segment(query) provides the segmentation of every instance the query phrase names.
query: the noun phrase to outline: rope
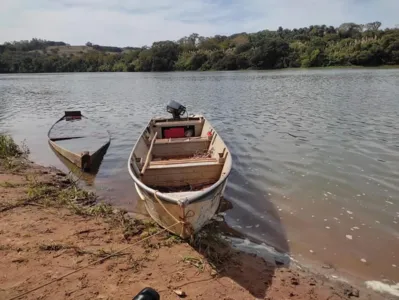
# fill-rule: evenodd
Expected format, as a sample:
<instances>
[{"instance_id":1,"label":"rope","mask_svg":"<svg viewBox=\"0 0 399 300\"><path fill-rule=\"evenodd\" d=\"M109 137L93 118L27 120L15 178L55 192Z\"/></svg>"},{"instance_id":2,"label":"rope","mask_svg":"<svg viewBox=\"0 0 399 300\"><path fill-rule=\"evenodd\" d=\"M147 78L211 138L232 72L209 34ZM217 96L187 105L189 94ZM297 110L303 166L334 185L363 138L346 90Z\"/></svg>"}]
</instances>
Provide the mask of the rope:
<instances>
[{"instance_id":1,"label":"rope","mask_svg":"<svg viewBox=\"0 0 399 300\"><path fill-rule=\"evenodd\" d=\"M157 193L159 191L154 191L154 196L157 201L166 212L177 222L181 224L182 224L181 232L180 236L183 236L184 234L184 230L187 224L190 225L186 220L187 215L185 215L184 210L184 208L181 202L178 202L179 205L181 209L182 216L184 216L180 220L175 217L164 205L160 199L158 198ZM190 210L189 212L192 212L192 215L189 217L193 217L195 214L194 212ZM191 230L191 227L189 227L188 230Z\"/></svg>"},{"instance_id":2,"label":"rope","mask_svg":"<svg viewBox=\"0 0 399 300\"><path fill-rule=\"evenodd\" d=\"M21 297L47 286L64 278L76 273L80 271L96 264L104 261L126 250L131 247L151 238L164 232L169 229L178 224L179 223L176 223L156 233L136 242L125 247L116 252L113 253L105 257L93 262L86 265L78 269L65 274L59 277L37 287L27 291L23 293L8 299L9 300L13 300L21 298Z\"/></svg>"},{"instance_id":3,"label":"rope","mask_svg":"<svg viewBox=\"0 0 399 300\"><path fill-rule=\"evenodd\" d=\"M184 225L186 223L183 221L178 219L166 208L162 202L158 197L157 195L157 191L154 191L154 196L155 198L161 206L175 221Z\"/></svg>"}]
</instances>

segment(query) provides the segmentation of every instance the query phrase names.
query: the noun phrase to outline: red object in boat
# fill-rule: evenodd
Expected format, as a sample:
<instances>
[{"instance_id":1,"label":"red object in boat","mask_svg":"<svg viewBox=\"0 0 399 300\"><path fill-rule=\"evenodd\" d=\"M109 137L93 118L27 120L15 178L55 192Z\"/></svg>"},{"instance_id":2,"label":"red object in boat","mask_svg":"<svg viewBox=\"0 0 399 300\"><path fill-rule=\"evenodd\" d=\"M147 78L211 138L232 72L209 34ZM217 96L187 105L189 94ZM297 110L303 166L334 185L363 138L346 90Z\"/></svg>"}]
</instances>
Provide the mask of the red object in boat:
<instances>
[{"instance_id":1,"label":"red object in boat","mask_svg":"<svg viewBox=\"0 0 399 300\"><path fill-rule=\"evenodd\" d=\"M83 118L80 116L66 116L65 119L67 121L76 120L80 120Z\"/></svg>"},{"instance_id":2,"label":"red object in boat","mask_svg":"<svg viewBox=\"0 0 399 300\"><path fill-rule=\"evenodd\" d=\"M211 137L213 135L211 131L208 131L207 133L208 137Z\"/></svg>"},{"instance_id":3,"label":"red object in boat","mask_svg":"<svg viewBox=\"0 0 399 300\"><path fill-rule=\"evenodd\" d=\"M165 129L164 134L164 138L178 138L185 137L185 133L184 128L172 128L168 129Z\"/></svg>"}]
</instances>

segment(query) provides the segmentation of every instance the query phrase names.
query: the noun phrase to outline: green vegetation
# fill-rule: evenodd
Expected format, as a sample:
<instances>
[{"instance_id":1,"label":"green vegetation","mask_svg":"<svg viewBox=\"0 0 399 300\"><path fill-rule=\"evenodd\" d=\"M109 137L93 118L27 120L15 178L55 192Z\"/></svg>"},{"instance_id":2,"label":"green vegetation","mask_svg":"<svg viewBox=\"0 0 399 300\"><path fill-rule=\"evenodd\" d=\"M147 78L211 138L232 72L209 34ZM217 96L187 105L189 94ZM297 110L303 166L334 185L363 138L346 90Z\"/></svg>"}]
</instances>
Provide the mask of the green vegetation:
<instances>
[{"instance_id":1,"label":"green vegetation","mask_svg":"<svg viewBox=\"0 0 399 300\"><path fill-rule=\"evenodd\" d=\"M5 135L0 135L0 159L4 159L12 157L20 157L23 153L22 149L17 145L11 136Z\"/></svg>"},{"instance_id":2,"label":"green vegetation","mask_svg":"<svg viewBox=\"0 0 399 300\"><path fill-rule=\"evenodd\" d=\"M29 150L24 143L22 146L17 145L11 136L3 134L0 134L0 167L10 170L15 171L24 167L27 158L29 153Z\"/></svg>"},{"instance_id":3,"label":"green vegetation","mask_svg":"<svg viewBox=\"0 0 399 300\"><path fill-rule=\"evenodd\" d=\"M36 39L34 40L0 44L0 73L71 72L101 72L199 70L274 69L292 67L364 66L399 65L399 28L381 29L380 21L366 24L345 23L338 27L319 25L296 29L284 29L280 27L275 31L266 30L255 33L240 33L229 36L218 35L206 38L194 33L177 41L164 41L154 42L151 47L134 48L130 47L123 48L94 45L89 42L84 46L71 46L62 42L55 42Z\"/></svg>"},{"instance_id":4,"label":"green vegetation","mask_svg":"<svg viewBox=\"0 0 399 300\"><path fill-rule=\"evenodd\" d=\"M7 188L15 188L19 186L18 184L7 182L9 181L3 181L5 182L0 182L0 187Z\"/></svg>"},{"instance_id":5,"label":"green vegetation","mask_svg":"<svg viewBox=\"0 0 399 300\"><path fill-rule=\"evenodd\" d=\"M182 261L191 265L195 266L198 270L199 272L203 272L205 268L205 263L203 259L201 258L194 257L188 256L184 256L182 259Z\"/></svg>"}]
</instances>

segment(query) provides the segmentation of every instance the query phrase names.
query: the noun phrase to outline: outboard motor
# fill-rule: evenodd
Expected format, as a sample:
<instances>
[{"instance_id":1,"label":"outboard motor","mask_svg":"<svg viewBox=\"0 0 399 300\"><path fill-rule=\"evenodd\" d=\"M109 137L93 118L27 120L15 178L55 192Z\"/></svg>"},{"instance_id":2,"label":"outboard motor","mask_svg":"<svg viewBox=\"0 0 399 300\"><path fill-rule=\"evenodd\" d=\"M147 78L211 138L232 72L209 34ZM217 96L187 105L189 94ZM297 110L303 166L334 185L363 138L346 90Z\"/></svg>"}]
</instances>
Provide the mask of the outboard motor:
<instances>
[{"instance_id":1,"label":"outboard motor","mask_svg":"<svg viewBox=\"0 0 399 300\"><path fill-rule=\"evenodd\" d=\"M172 114L174 119L180 119L180 117L186 113L186 107L175 101L171 100L167 106L167 112L171 113Z\"/></svg>"}]
</instances>

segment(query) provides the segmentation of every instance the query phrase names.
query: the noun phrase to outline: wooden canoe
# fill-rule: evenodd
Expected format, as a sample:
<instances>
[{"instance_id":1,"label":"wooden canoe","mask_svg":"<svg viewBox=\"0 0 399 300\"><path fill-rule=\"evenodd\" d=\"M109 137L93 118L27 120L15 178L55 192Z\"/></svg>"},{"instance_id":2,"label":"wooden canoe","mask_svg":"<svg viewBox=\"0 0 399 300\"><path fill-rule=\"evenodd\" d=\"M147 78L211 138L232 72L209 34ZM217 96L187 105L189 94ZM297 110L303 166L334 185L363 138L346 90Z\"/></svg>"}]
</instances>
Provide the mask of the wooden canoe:
<instances>
[{"instance_id":1,"label":"wooden canoe","mask_svg":"<svg viewBox=\"0 0 399 300\"><path fill-rule=\"evenodd\" d=\"M103 158L110 144L111 140L109 132L103 129L98 125L92 122L79 111L65 111L64 116L59 119L50 129L48 133L49 144L53 150L85 172L97 172Z\"/></svg>"},{"instance_id":2,"label":"wooden canoe","mask_svg":"<svg viewBox=\"0 0 399 300\"><path fill-rule=\"evenodd\" d=\"M232 157L227 147L220 136L202 115L195 116L179 119L153 118L147 125L133 148L128 161L128 169L140 198L145 201L145 206L150 216L159 224L173 233L183 238L187 238L197 232L214 216L218 209L225 189L228 177L232 167ZM185 137L174 137L179 134Z\"/></svg>"}]
</instances>

